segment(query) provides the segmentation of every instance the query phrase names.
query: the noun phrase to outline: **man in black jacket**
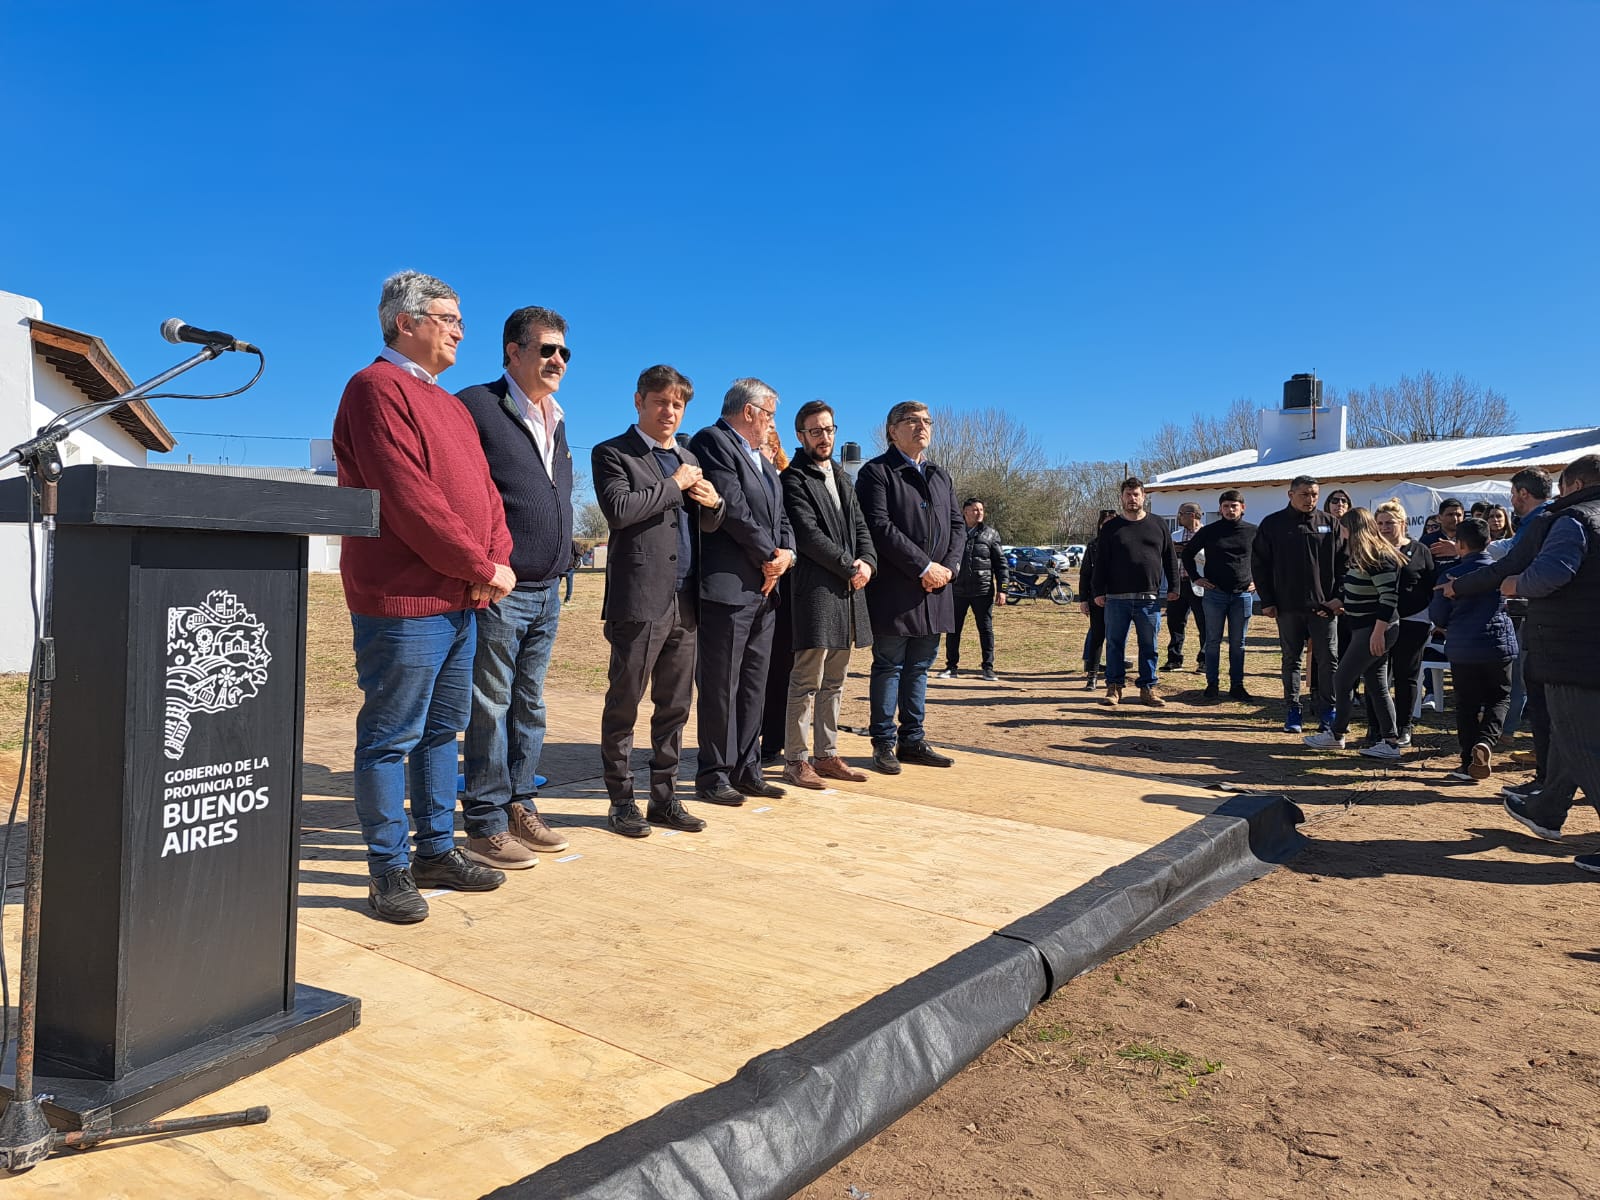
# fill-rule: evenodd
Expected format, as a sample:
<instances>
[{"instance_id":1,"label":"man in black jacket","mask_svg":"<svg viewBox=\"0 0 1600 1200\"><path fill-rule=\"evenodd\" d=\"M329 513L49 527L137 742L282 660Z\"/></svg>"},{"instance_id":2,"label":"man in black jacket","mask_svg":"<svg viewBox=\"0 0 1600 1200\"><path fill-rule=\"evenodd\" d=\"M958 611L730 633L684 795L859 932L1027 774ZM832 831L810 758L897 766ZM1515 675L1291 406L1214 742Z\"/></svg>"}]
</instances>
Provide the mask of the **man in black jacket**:
<instances>
[{"instance_id":1,"label":"man in black jacket","mask_svg":"<svg viewBox=\"0 0 1600 1200\"><path fill-rule=\"evenodd\" d=\"M852 647L872 644L865 588L877 569L877 557L849 477L832 457L836 428L833 410L826 402L816 399L800 407L794 421L801 444L781 476L785 507L799 557L788 587L791 612L778 618L792 621L793 668L790 674L785 724L785 781L800 787L822 790L825 778L864 783L868 776L845 763L838 753L838 726L843 687Z\"/></svg>"},{"instance_id":2,"label":"man in black jacket","mask_svg":"<svg viewBox=\"0 0 1600 1200\"><path fill-rule=\"evenodd\" d=\"M1253 545L1252 576L1262 603L1262 615L1277 621L1281 652L1281 673L1286 710L1284 731L1300 733L1304 724L1300 705L1301 663L1308 637L1313 642L1311 703L1315 721L1326 727L1331 721L1334 704L1333 676L1337 660L1336 615L1327 608L1327 600L1335 599L1344 571L1344 543L1338 524L1316 505L1321 490L1317 479L1302 475L1290 481L1287 506L1262 518Z\"/></svg>"},{"instance_id":3,"label":"man in black jacket","mask_svg":"<svg viewBox=\"0 0 1600 1200\"><path fill-rule=\"evenodd\" d=\"M461 808L468 837L464 853L476 862L505 871L535 867L535 852L559 852L569 844L544 821L536 806L536 773L545 738L546 712L542 690L558 630L561 602L557 585L572 557L572 466L563 411L555 398L570 359L564 318L548 308L529 306L514 311L505 322L502 341L504 374L497 381L464 389L458 396L475 421L494 483L500 492L513 542L511 566L518 579L511 593L478 613L470 721L465 735L466 789Z\"/></svg>"},{"instance_id":4,"label":"man in black jacket","mask_svg":"<svg viewBox=\"0 0 1600 1200\"><path fill-rule=\"evenodd\" d=\"M982 661L982 679L995 681L993 610L994 604L1004 605L1008 570L999 534L984 522L985 507L981 498L969 497L962 504L962 515L967 528L960 569L953 584L955 607L955 630L946 636L946 667L938 677L954 679L958 676L961 639L968 611L973 613L978 632Z\"/></svg>"},{"instance_id":5,"label":"man in black jacket","mask_svg":"<svg viewBox=\"0 0 1600 1200\"><path fill-rule=\"evenodd\" d=\"M1242 492L1231 488L1219 496L1220 519L1199 529L1183 542L1180 555L1187 576L1201 589L1205 613L1205 641L1202 658L1207 680L1205 699L1219 700L1221 638L1226 624L1229 649L1230 700L1245 701L1252 699L1244 684L1245 641L1256 588L1252 578L1252 550L1258 527L1244 519L1245 503ZM1202 552L1206 558L1202 569L1198 560Z\"/></svg>"},{"instance_id":6,"label":"man in black jacket","mask_svg":"<svg viewBox=\"0 0 1600 1200\"><path fill-rule=\"evenodd\" d=\"M892 407L885 422L889 451L862 465L855 488L881 567L865 588L873 630L873 660L869 692L874 768L885 774L900 774L902 763L942 767L953 766L953 760L927 745L924 726L927 674L937 656L939 636L955 629L950 584L960 563L965 528L949 474L926 457L934 423L925 405L907 400Z\"/></svg>"}]
</instances>

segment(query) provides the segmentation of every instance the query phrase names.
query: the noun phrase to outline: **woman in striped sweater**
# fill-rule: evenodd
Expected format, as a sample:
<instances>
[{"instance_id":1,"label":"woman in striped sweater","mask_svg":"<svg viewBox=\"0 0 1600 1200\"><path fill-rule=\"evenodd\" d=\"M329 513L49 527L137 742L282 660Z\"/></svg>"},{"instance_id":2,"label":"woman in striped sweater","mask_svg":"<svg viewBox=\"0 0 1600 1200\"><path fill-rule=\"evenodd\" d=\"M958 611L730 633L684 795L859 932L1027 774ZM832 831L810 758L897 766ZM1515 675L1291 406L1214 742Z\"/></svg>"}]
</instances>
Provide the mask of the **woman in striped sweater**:
<instances>
[{"instance_id":1,"label":"woman in striped sweater","mask_svg":"<svg viewBox=\"0 0 1600 1200\"><path fill-rule=\"evenodd\" d=\"M1326 750L1343 749L1355 702L1354 691L1358 679L1365 679L1366 693L1374 699L1381 740L1359 751L1367 757L1389 760L1401 759L1393 698L1389 690L1388 657L1398 638L1399 571L1406 561L1400 551L1382 536L1369 510L1354 507L1341 519L1347 533L1347 570L1341 582L1338 599L1329 602L1329 606L1351 630L1347 649L1341 654L1335 679L1336 712L1331 732L1321 732L1303 738L1306 746Z\"/></svg>"}]
</instances>

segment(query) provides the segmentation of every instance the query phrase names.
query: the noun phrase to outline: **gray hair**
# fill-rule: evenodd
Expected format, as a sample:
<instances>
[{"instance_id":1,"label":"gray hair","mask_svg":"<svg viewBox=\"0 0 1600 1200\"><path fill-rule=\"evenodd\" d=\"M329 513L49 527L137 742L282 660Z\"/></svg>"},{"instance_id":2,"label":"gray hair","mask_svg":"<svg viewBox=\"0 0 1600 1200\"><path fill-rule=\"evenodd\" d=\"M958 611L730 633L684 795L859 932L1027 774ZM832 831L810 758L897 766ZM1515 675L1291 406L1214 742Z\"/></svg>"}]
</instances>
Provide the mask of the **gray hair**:
<instances>
[{"instance_id":1,"label":"gray hair","mask_svg":"<svg viewBox=\"0 0 1600 1200\"><path fill-rule=\"evenodd\" d=\"M779 399L776 391L759 379L751 377L746 377L734 380L725 395L721 411L723 417L731 417L742 411L744 407L751 404L775 410Z\"/></svg>"},{"instance_id":2,"label":"gray hair","mask_svg":"<svg viewBox=\"0 0 1600 1200\"><path fill-rule=\"evenodd\" d=\"M890 409L885 422L885 437L893 445L892 427L915 413L925 413L929 411L926 405L919 401L910 400L897 403Z\"/></svg>"},{"instance_id":3,"label":"gray hair","mask_svg":"<svg viewBox=\"0 0 1600 1200\"><path fill-rule=\"evenodd\" d=\"M424 305L434 300L453 300L459 304L459 296L454 290L437 278L415 271L402 271L385 280L380 297L379 314L383 340L386 345L392 345L398 337L398 318L401 314L420 315L425 311Z\"/></svg>"}]
</instances>

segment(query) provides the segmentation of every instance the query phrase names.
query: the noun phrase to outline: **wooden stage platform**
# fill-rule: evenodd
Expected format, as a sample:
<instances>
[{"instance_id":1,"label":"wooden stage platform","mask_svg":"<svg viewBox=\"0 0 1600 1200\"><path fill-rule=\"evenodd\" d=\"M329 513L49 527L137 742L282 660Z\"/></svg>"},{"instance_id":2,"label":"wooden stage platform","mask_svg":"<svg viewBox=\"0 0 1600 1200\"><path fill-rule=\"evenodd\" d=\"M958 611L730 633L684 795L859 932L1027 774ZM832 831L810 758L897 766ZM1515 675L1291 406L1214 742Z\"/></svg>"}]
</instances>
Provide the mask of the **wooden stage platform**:
<instances>
[{"instance_id":1,"label":"wooden stage platform","mask_svg":"<svg viewBox=\"0 0 1600 1200\"><path fill-rule=\"evenodd\" d=\"M178 1111L182 1114L271 1105L268 1125L61 1155L0 1185L9 1197L475 1197L518 1180L585 1145L732 1076L752 1057L789 1044L1190 826L1225 798L1190 787L964 751L953 770L908 767L903 774L728 809L688 802L709 829L629 841L607 831L597 752L598 697L554 694L541 809L572 843L488 895L433 894L430 920L405 928L376 921L366 908L364 856L349 795L351 719L308 719L298 979L362 998L358 1029ZM845 734L843 753L864 764L866 740ZM14 969L20 909L6 927Z\"/></svg>"}]
</instances>

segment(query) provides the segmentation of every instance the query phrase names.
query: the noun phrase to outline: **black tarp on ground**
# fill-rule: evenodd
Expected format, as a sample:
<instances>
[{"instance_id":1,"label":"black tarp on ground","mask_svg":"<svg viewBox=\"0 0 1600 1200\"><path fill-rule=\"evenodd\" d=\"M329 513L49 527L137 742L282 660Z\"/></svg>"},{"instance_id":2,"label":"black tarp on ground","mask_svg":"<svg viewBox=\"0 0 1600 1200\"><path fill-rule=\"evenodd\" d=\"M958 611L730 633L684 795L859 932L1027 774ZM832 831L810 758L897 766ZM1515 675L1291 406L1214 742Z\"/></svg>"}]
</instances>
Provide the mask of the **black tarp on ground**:
<instances>
[{"instance_id":1,"label":"black tarp on ground","mask_svg":"<svg viewBox=\"0 0 1600 1200\"><path fill-rule=\"evenodd\" d=\"M730 1080L674 1104L488 1195L498 1200L784 1200L911 1109L1022 1020L1038 1002L1069 979L1268 871L1303 848L1298 808L1280 796L1236 796L1179 834L784 1048L755 1057Z\"/></svg>"}]
</instances>

